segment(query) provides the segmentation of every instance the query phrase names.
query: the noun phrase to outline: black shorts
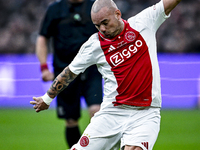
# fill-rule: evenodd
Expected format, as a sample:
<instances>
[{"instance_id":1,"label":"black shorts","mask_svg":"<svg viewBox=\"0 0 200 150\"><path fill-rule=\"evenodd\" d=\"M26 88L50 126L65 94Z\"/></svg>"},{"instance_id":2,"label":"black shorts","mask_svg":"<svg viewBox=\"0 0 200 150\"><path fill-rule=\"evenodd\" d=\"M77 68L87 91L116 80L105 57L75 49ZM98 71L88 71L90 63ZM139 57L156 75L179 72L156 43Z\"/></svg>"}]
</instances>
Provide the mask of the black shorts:
<instances>
[{"instance_id":1,"label":"black shorts","mask_svg":"<svg viewBox=\"0 0 200 150\"><path fill-rule=\"evenodd\" d=\"M89 68L82 74L79 75L65 90L58 94L57 98L57 114L59 118L67 119L71 119L78 120L80 117L80 112L81 106L80 101L81 95L85 98L87 106L90 106L94 104L101 104L102 100L102 94L103 96L102 89L102 77L95 66L94 65ZM59 72L58 72L54 74L57 76Z\"/></svg>"}]
</instances>

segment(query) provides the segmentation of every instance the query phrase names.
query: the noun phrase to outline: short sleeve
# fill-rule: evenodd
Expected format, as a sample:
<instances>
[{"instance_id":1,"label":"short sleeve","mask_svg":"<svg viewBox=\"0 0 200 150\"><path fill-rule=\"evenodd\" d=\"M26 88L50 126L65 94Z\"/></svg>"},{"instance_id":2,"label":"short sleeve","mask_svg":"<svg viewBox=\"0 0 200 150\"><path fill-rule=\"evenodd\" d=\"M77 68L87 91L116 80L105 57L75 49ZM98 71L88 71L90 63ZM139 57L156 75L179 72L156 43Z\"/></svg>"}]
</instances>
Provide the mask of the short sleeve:
<instances>
[{"instance_id":1,"label":"short sleeve","mask_svg":"<svg viewBox=\"0 0 200 150\"><path fill-rule=\"evenodd\" d=\"M43 19L41 23L40 28L39 34L44 36L48 38L53 35L53 26L54 14L52 14L56 11L53 10L53 6L51 5L50 5L47 10Z\"/></svg>"},{"instance_id":2,"label":"short sleeve","mask_svg":"<svg viewBox=\"0 0 200 150\"><path fill-rule=\"evenodd\" d=\"M78 74L82 73L90 66L96 64L94 53L96 49L95 46L95 41L97 42L95 39L94 41L94 36L97 34L95 34L91 36L88 41L85 42L81 47L78 53L70 64L69 67L70 69L73 73L78 75Z\"/></svg>"},{"instance_id":3,"label":"short sleeve","mask_svg":"<svg viewBox=\"0 0 200 150\"><path fill-rule=\"evenodd\" d=\"M147 8L135 16L129 19L128 21L131 25L131 22L136 21L140 23L141 24L142 24L151 30L155 32L157 31L160 26L166 19L170 17L170 14L167 16L165 13L163 1L161 0L161 1L152 6Z\"/></svg>"}]
</instances>

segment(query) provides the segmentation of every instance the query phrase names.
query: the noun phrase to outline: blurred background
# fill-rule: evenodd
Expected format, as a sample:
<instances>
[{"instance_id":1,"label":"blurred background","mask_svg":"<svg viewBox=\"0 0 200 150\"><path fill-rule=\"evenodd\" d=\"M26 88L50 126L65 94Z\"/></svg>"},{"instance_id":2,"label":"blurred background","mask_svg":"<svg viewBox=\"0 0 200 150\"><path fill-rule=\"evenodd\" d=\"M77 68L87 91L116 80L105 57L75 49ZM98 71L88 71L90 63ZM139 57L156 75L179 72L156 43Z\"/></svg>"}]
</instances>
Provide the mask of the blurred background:
<instances>
[{"instance_id":1,"label":"blurred background","mask_svg":"<svg viewBox=\"0 0 200 150\"><path fill-rule=\"evenodd\" d=\"M40 23L42 18L49 3L53 1L53 0L14 0L0 0L0 39L0 53L34 53L35 40L38 32ZM171 16L160 28L158 34L158 51L160 52L183 53L200 52L200 47L199 43L200 39L200 21L199 17L200 13L200 0L183 0L177 7L173 12ZM115 0L115 1L122 12L124 20L136 14L145 8L158 2L158 0Z\"/></svg>"},{"instance_id":2,"label":"blurred background","mask_svg":"<svg viewBox=\"0 0 200 150\"><path fill-rule=\"evenodd\" d=\"M66 149L64 141L55 141L55 134L58 134L57 139L63 139L62 131L64 127L56 121L56 117L54 113L55 101L52 104L49 111L42 112L41 115L36 114L29 103L33 96L40 96L44 94L50 85L50 82L44 83L41 79L40 66L35 54L35 44L41 21L49 3L53 2L53 0L0 0L0 150L15 149L40 149L42 146L32 140L38 139L39 142L49 132L48 140L53 133L52 144L46 143L43 149L48 149L45 146L50 145L49 149ZM158 57L161 75L162 95L162 105L163 121L159 138L154 149L163 149L177 150L185 148L196 149L200 149L200 128L199 124L200 120L200 113L198 109L200 106L200 17L200 0L183 0L172 12L171 16L159 29L157 33L158 53ZM158 2L158 0L114 0L122 12L124 20L136 14L145 8ZM39 137L30 131L35 131L40 127L36 126L40 125L41 133ZM48 63L51 70L52 55L50 54L48 58ZM88 118L82 122L83 125L82 130L90 120ZM22 141L14 144L7 144L11 140L16 141L17 139ZM43 122L49 123L50 119L52 124L47 129L46 126L50 124L40 124ZM86 109L84 101L82 101L82 107ZM57 131L54 133L50 132L52 128ZM21 131L28 127L24 134ZM87 116L86 111L82 114ZM40 118L41 122L37 123ZM24 145L30 146L28 148Z\"/></svg>"}]
</instances>

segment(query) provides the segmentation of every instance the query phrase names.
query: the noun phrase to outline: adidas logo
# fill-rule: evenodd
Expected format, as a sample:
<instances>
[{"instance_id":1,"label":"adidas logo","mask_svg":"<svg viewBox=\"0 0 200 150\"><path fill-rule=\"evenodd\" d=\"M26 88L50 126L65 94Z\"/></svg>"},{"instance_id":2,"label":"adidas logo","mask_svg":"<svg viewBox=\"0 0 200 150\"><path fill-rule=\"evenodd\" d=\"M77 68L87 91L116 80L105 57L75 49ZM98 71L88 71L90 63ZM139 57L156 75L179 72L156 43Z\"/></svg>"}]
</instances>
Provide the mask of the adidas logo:
<instances>
[{"instance_id":1,"label":"adidas logo","mask_svg":"<svg viewBox=\"0 0 200 150\"><path fill-rule=\"evenodd\" d=\"M149 145L148 142L143 142L140 144L144 145L144 148L145 146L147 150L148 150Z\"/></svg>"},{"instance_id":2,"label":"adidas logo","mask_svg":"<svg viewBox=\"0 0 200 150\"><path fill-rule=\"evenodd\" d=\"M116 49L114 46L110 45L108 52L110 52Z\"/></svg>"}]
</instances>

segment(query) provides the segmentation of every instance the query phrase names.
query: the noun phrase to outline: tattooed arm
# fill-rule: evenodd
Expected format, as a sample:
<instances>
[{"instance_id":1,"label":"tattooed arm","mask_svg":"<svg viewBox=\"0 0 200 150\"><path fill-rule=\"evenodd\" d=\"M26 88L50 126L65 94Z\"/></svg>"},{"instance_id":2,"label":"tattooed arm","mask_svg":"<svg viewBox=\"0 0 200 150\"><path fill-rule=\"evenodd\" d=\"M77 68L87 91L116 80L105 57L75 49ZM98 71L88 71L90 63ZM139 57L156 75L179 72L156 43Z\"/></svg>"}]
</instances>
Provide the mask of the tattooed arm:
<instances>
[{"instance_id":1,"label":"tattooed arm","mask_svg":"<svg viewBox=\"0 0 200 150\"><path fill-rule=\"evenodd\" d=\"M51 86L47 92L49 96L49 97L54 98L63 90L77 77L77 75L71 72L69 68L70 67L66 67L56 78L53 82Z\"/></svg>"},{"instance_id":2,"label":"tattooed arm","mask_svg":"<svg viewBox=\"0 0 200 150\"><path fill-rule=\"evenodd\" d=\"M52 99L54 98L63 90L77 77L77 75L71 72L69 68L70 67L66 67L55 79L46 94L48 94L45 96L49 98L47 99ZM36 109L36 112L40 112L42 110L48 109L49 107L49 105L48 104L44 102L44 96L42 97L33 97L33 100L35 101L29 101L31 102L29 103L34 105L33 108Z\"/></svg>"}]
</instances>

